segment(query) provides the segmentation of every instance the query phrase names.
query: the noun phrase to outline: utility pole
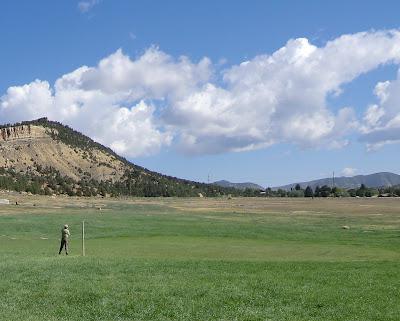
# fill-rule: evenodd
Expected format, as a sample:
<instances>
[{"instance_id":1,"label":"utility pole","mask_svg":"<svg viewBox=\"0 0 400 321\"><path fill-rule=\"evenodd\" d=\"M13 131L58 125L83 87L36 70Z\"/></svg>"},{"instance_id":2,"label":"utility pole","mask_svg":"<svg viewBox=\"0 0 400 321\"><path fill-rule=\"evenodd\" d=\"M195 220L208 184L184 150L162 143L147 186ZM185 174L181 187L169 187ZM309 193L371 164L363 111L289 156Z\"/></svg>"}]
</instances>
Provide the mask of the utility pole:
<instances>
[{"instance_id":1,"label":"utility pole","mask_svg":"<svg viewBox=\"0 0 400 321\"><path fill-rule=\"evenodd\" d=\"M332 183L332 188L336 187L335 186L335 173L333 170Z\"/></svg>"}]
</instances>

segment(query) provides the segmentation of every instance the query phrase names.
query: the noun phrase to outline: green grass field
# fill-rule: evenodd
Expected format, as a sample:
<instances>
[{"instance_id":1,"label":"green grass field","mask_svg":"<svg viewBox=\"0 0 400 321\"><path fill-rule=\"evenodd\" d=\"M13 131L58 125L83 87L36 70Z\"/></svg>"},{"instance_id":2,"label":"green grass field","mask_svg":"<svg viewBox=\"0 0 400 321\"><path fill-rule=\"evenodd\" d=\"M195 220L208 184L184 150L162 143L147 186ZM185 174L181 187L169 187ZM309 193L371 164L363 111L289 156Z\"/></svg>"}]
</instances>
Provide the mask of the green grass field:
<instances>
[{"instance_id":1,"label":"green grass field","mask_svg":"<svg viewBox=\"0 0 400 321\"><path fill-rule=\"evenodd\" d=\"M324 200L266 199L155 199L109 200L33 197L19 200L20 206L4 205L0 207L0 320L12 321L39 320L232 320L342 320L379 321L400 320L400 199L328 199ZM68 223L72 234L70 256L58 255L60 230L63 223ZM82 220L86 222L86 257L81 257L80 229ZM341 229L346 224L351 229Z\"/></svg>"}]
</instances>

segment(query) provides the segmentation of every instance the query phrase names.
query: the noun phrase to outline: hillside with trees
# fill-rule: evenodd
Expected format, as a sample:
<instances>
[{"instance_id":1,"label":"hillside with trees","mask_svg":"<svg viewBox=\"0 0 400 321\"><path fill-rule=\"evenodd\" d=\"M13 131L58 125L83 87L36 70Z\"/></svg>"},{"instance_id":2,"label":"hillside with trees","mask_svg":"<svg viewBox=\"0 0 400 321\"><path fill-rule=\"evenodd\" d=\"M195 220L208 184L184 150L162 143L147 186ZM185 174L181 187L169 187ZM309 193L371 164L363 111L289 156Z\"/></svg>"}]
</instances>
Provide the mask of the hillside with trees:
<instances>
[{"instance_id":1,"label":"hillside with trees","mask_svg":"<svg viewBox=\"0 0 400 321\"><path fill-rule=\"evenodd\" d=\"M37 120L5 125L0 126L0 189L11 190L36 194L54 195L65 194L72 196L114 196L125 195L150 197L161 196L204 196L238 195L242 193L238 189L190 181L157 173L136 165L115 153L110 149L94 141L88 137L58 122L50 121L45 117Z\"/></svg>"}]
</instances>

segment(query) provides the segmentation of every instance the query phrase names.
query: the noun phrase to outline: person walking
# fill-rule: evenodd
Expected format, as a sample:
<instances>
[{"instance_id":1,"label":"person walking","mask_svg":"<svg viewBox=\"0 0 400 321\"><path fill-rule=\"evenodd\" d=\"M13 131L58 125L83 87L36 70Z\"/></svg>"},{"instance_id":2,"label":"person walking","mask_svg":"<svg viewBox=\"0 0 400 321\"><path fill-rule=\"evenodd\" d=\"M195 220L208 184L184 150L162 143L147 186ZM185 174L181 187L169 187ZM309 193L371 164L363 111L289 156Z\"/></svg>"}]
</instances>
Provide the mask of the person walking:
<instances>
[{"instance_id":1,"label":"person walking","mask_svg":"<svg viewBox=\"0 0 400 321\"><path fill-rule=\"evenodd\" d=\"M68 241L70 234L69 228L67 224L65 224L61 232L61 242L59 252L60 255L64 246L66 254L67 256L68 254Z\"/></svg>"}]
</instances>

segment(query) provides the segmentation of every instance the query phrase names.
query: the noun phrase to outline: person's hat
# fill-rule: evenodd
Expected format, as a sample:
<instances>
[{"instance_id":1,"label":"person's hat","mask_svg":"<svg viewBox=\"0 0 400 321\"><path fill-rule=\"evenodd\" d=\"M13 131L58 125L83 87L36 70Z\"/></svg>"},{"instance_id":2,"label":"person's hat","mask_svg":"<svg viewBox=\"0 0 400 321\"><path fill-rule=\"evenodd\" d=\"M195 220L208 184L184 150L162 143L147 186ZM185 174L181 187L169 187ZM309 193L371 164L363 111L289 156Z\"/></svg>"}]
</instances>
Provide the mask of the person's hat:
<instances>
[{"instance_id":1,"label":"person's hat","mask_svg":"<svg viewBox=\"0 0 400 321\"><path fill-rule=\"evenodd\" d=\"M66 224L65 223L64 228L68 229L68 225Z\"/></svg>"}]
</instances>

